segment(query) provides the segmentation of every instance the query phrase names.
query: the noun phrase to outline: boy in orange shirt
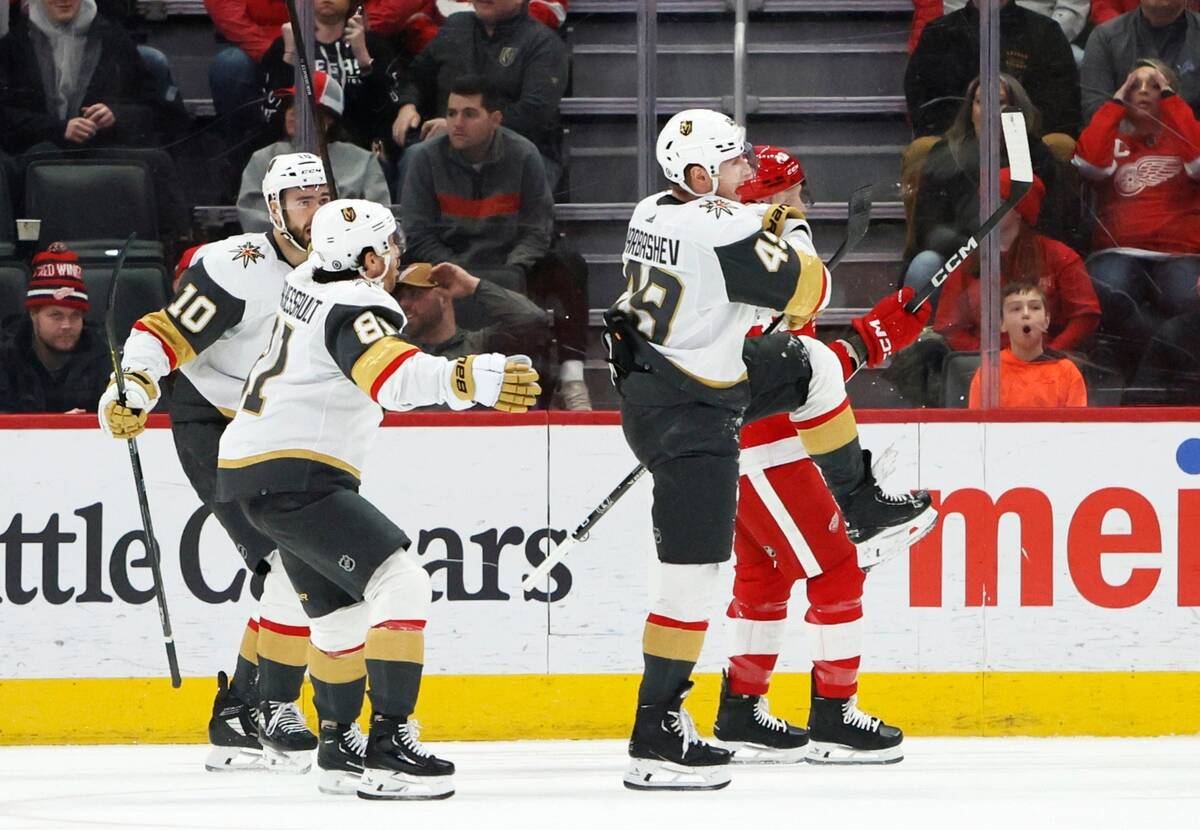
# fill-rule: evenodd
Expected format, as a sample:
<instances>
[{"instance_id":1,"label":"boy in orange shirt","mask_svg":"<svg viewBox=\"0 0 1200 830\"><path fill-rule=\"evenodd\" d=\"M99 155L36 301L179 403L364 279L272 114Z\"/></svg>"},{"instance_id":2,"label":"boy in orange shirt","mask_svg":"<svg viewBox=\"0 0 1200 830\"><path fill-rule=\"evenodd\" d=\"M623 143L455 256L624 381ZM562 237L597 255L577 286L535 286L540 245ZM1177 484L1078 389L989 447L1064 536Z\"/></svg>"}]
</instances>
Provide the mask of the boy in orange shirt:
<instances>
[{"instance_id":1,"label":"boy in orange shirt","mask_svg":"<svg viewBox=\"0 0 1200 830\"><path fill-rule=\"evenodd\" d=\"M1035 283L1017 281L1005 285L1002 290L1002 331L1009 336L1010 346L1000 352L1000 406L1005 407L1027 408L1087 406L1087 392L1082 376L1077 367L1065 355L1044 349L1043 338L1050 325L1044 294ZM972 380L969 395L969 408L981 408L980 372Z\"/></svg>"}]
</instances>

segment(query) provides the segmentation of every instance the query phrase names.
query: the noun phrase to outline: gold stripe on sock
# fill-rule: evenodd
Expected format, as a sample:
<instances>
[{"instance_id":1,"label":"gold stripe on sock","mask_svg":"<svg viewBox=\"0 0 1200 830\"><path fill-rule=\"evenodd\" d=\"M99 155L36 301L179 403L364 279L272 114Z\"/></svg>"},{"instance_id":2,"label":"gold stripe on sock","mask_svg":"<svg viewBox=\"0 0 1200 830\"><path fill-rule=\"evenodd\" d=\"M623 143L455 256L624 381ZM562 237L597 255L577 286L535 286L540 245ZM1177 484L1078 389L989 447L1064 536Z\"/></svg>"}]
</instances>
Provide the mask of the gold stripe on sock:
<instances>
[{"instance_id":1,"label":"gold stripe on sock","mask_svg":"<svg viewBox=\"0 0 1200 830\"><path fill-rule=\"evenodd\" d=\"M848 406L826 422L808 429L798 429L797 432L810 456L822 455L838 450L853 441L858 435L856 420L852 408Z\"/></svg>"},{"instance_id":2,"label":"gold stripe on sock","mask_svg":"<svg viewBox=\"0 0 1200 830\"><path fill-rule=\"evenodd\" d=\"M257 650L258 656L279 664L302 668L307 665L308 649L308 637L291 635L273 631L265 627L260 627L257 639Z\"/></svg>"},{"instance_id":3,"label":"gold stripe on sock","mask_svg":"<svg viewBox=\"0 0 1200 830\"><path fill-rule=\"evenodd\" d=\"M400 630L381 628L372 628L367 634L365 650L366 659L414 663L423 665L424 645L424 632L419 630Z\"/></svg>"},{"instance_id":4,"label":"gold stripe on sock","mask_svg":"<svg viewBox=\"0 0 1200 830\"><path fill-rule=\"evenodd\" d=\"M357 681L366 676L365 649L361 648L334 656L323 651L310 644L308 655L309 673L312 679L330 684L343 684Z\"/></svg>"},{"instance_id":5,"label":"gold stripe on sock","mask_svg":"<svg viewBox=\"0 0 1200 830\"><path fill-rule=\"evenodd\" d=\"M687 630L663 626L648 621L645 627L643 641L643 651L647 654L667 659L694 662L698 660L704 641L706 632L702 630Z\"/></svg>"},{"instance_id":6,"label":"gold stripe on sock","mask_svg":"<svg viewBox=\"0 0 1200 830\"><path fill-rule=\"evenodd\" d=\"M253 665L258 665L257 647L258 637L258 629L248 623L243 633L239 652L239 656Z\"/></svg>"}]
</instances>

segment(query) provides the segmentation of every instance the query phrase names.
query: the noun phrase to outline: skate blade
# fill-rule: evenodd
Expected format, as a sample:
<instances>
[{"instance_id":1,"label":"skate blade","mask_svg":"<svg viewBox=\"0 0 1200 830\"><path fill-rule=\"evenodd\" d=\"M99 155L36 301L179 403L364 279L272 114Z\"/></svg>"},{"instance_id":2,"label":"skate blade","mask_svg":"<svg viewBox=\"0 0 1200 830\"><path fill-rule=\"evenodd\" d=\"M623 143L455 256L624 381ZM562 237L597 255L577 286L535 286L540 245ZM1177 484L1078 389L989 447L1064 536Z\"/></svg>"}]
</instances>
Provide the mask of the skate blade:
<instances>
[{"instance_id":1,"label":"skate blade","mask_svg":"<svg viewBox=\"0 0 1200 830\"><path fill-rule=\"evenodd\" d=\"M318 786L319 791L328 795L354 795L357 791L362 782L362 771L336 770L322 770Z\"/></svg>"},{"instance_id":2,"label":"skate blade","mask_svg":"<svg viewBox=\"0 0 1200 830\"><path fill-rule=\"evenodd\" d=\"M266 767L264 763L262 750L245 747L234 747L212 746L205 760L205 770L212 772L242 772L265 771Z\"/></svg>"},{"instance_id":3,"label":"skate blade","mask_svg":"<svg viewBox=\"0 0 1200 830\"><path fill-rule=\"evenodd\" d=\"M859 567L866 572L906 552L934 529L938 518L938 513L934 508L929 507L907 524L884 531L856 546Z\"/></svg>"},{"instance_id":4,"label":"skate blade","mask_svg":"<svg viewBox=\"0 0 1200 830\"><path fill-rule=\"evenodd\" d=\"M453 775L437 776L418 776L386 770L377 770L366 769L355 792L359 798L371 800L438 800L450 798L455 793Z\"/></svg>"},{"instance_id":5,"label":"skate blade","mask_svg":"<svg viewBox=\"0 0 1200 830\"><path fill-rule=\"evenodd\" d=\"M729 750L734 753L730 763L741 765L769 765L774 764L783 765L804 763L808 752L808 745L792 748L784 749L744 742L713 740L712 744Z\"/></svg>"},{"instance_id":6,"label":"skate blade","mask_svg":"<svg viewBox=\"0 0 1200 830\"><path fill-rule=\"evenodd\" d=\"M810 741L808 754L805 759L809 764L826 765L883 765L899 763L904 757L902 745L876 750L857 750L842 744Z\"/></svg>"},{"instance_id":7,"label":"skate blade","mask_svg":"<svg viewBox=\"0 0 1200 830\"><path fill-rule=\"evenodd\" d=\"M728 786L732 777L728 765L692 767L665 761L634 758L624 776L623 781L625 787L632 790L651 791L717 790Z\"/></svg>"},{"instance_id":8,"label":"skate blade","mask_svg":"<svg viewBox=\"0 0 1200 830\"><path fill-rule=\"evenodd\" d=\"M264 745L263 752L263 760L264 768L272 774L295 775L304 775L311 769L313 761L313 750L303 750L288 752L277 750Z\"/></svg>"}]
</instances>

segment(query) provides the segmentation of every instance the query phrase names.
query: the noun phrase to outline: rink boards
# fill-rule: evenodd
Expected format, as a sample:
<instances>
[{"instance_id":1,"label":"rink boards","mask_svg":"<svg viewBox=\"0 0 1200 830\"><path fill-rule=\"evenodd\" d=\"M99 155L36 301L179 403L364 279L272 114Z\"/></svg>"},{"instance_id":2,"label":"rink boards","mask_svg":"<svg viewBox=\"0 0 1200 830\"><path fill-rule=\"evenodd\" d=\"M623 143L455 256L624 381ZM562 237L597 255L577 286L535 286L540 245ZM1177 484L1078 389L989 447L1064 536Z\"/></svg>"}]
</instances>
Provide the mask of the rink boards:
<instances>
[{"instance_id":1,"label":"rink boards","mask_svg":"<svg viewBox=\"0 0 1200 830\"><path fill-rule=\"evenodd\" d=\"M1200 731L1200 623L1200 411L1092 411L1064 424L1006 412L1004 422L975 422L961 413L860 413L864 445L885 457L885 489L924 487L936 491L945 516L943 528L903 558L875 571L866 580L863 705L918 735L1152 735ZM364 493L406 530L433 580L435 600L427 633L426 677L418 713L433 739L620 736L628 727L636 686L652 550L648 476L634 488L540 589L523 595L518 582L549 544L562 538L634 465L614 415L390 415L364 470ZM253 600L229 540L192 494L162 420L139 441L185 684L170 690L125 446L102 437L90 416L49 419L0 417L0 541L6 561L0 588L0 627L8 658L0 664L0 743L202 740L216 670L229 670ZM788 643L770 696L776 711L802 716L808 699L803 588L796 589ZM710 722L727 639L720 597L698 671L704 672L692 707L702 727Z\"/></svg>"}]
</instances>

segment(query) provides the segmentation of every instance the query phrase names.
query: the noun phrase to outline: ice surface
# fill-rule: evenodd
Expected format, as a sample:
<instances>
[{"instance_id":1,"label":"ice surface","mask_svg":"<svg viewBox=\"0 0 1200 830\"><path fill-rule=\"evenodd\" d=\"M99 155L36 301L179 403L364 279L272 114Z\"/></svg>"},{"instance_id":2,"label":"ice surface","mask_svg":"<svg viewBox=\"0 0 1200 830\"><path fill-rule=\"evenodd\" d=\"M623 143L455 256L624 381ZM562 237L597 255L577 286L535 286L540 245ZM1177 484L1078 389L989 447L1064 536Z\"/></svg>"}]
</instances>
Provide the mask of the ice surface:
<instances>
[{"instance_id":1,"label":"ice surface","mask_svg":"<svg viewBox=\"0 0 1200 830\"><path fill-rule=\"evenodd\" d=\"M393 830L532 828L628 830L769 829L796 830L990 828L1033 830L1043 828L1197 828L1200 824L1200 737L1132 739L908 739L906 760L890 767L738 767L729 789L704 793L639 793L623 790L624 744L618 741L587 741L430 744L438 753L458 764L457 794L448 801L425 803L375 802L319 795L316 771L300 777L247 773L214 774L203 771L204 746L0 747L0 828L194 828L198 830L267 830L386 828Z\"/></svg>"}]
</instances>

